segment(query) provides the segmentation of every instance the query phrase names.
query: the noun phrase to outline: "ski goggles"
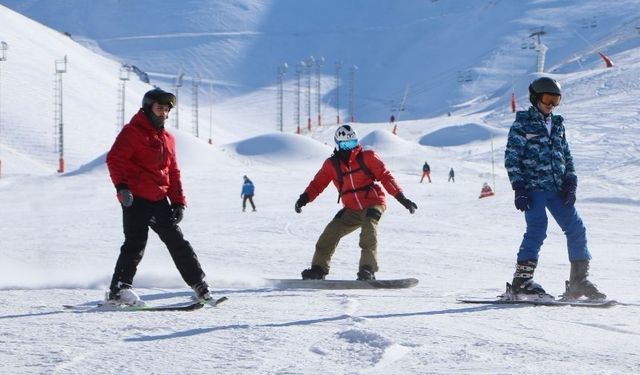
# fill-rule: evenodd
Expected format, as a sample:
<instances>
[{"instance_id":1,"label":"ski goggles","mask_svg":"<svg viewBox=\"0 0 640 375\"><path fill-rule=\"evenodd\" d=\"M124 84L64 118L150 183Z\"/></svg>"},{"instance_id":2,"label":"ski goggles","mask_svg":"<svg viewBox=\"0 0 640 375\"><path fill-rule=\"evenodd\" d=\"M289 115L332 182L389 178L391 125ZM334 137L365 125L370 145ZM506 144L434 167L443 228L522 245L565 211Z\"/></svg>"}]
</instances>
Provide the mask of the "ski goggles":
<instances>
[{"instance_id":1,"label":"ski goggles","mask_svg":"<svg viewBox=\"0 0 640 375\"><path fill-rule=\"evenodd\" d=\"M358 140L354 140L356 139L352 140L340 141L337 142L339 150L351 150L355 148L358 144Z\"/></svg>"},{"instance_id":2,"label":"ski goggles","mask_svg":"<svg viewBox=\"0 0 640 375\"><path fill-rule=\"evenodd\" d=\"M547 93L543 93L541 97L540 96L540 101L543 105L556 107L560 105L561 100L561 96Z\"/></svg>"}]
</instances>

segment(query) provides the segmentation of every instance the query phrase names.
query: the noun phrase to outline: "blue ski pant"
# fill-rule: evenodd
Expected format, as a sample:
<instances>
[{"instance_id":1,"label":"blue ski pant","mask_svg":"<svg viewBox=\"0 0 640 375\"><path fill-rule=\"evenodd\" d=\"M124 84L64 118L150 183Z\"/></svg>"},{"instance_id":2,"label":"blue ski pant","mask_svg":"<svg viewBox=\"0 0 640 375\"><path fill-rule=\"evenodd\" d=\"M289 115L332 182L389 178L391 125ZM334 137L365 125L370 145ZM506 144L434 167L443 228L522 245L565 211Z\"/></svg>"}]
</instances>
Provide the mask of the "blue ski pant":
<instances>
[{"instance_id":1,"label":"blue ski pant","mask_svg":"<svg viewBox=\"0 0 640 375\"><path fill-rule=\"evenodd\" d=\"M569 259L571 262L591 259L591 255L587 246L586 229L574 205L569 206L564 205L561 193L548 191L532 191L530 208L524 212L527 227L517 255L517 261L538 260L540 249L546 236L548 224L547 210L549 211L566 236Z\"/></svg>"}]
</instances>

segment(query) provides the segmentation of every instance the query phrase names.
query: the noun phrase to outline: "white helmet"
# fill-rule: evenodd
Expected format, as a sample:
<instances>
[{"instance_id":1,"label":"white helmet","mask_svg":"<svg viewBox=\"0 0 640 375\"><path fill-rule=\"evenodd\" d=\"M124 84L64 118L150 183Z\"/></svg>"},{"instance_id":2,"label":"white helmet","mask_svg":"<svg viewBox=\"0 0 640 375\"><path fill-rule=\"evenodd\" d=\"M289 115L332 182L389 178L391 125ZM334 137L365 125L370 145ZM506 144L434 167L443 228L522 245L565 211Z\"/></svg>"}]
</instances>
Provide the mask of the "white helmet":
<instances>
[{"instance_id":1,"label":"white helmet","mask_svg":"<svg viewBox=\"0 0 640 375\"><path fill-rule=\"evenodd\" d=\"M346 124L347 125L341 125L336 131L334 137L334 139L336 142L352 140L358 140L358 136L356 131L350 125Z\"/></svg>"},{"instance_id":2,"label":"white helmet","mask_svg":"<svg viewBox=\"0 0 640 375\"><path fill-rule=\"evenodd\" d=\"M346 124L347 125L341 125L336 131L334 137L335 142L339 149L352 149L356 147L358 143L358 136L355 130L350 125Z\"/></svg>"}]
</instances>

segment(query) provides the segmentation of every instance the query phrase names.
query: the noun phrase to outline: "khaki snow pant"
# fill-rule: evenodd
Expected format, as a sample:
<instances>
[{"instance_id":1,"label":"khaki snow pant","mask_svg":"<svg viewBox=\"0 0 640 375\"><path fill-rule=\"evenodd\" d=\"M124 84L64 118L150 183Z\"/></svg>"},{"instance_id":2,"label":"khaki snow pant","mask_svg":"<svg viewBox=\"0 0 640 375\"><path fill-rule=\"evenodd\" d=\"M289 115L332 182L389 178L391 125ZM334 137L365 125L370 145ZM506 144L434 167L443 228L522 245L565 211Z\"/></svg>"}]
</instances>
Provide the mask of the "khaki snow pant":
<instances>
[{"instance_id":1,"label":"khaki snow pant","mask_svg":"<svg viewBox=\"0 0 640 375\"><path fill-rule=\"evenodd\" d=\"M378 272L377 253L377 225L384 211L384 206L380 205L374 205L362 210L356 210L345 208L339 211L333 219L326 227L316 243L316 248L312 261L312 265L316 265L321 267L328 273L330 269L330 262L332 257L341 238L354 231L359 228L361 228L359 245L361 249L361 253L359 266L370 266L374 272Z\"/></svg>"}]
</instances>

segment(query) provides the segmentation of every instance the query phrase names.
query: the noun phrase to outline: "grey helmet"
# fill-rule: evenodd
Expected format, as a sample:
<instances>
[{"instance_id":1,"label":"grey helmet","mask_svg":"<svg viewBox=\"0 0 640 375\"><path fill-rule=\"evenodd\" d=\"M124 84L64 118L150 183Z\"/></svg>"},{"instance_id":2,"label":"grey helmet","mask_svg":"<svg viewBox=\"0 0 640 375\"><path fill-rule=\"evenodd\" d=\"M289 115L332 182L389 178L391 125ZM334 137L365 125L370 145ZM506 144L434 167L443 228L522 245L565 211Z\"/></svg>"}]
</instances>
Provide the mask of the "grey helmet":
<instances>
[{"instance_id":1,"label":"grey helmet","mask_svg":"<svg viewBox=\"0 0 640 375\"><path fill-rule=\"evenodd\" d=\"M556 95L561 96L561 87L559 83L555 80L551 78L547 77L541 77L534 80L529 86L529 99L532 105L536 106L540 97L543 93L547 93Z\"/></svg>"}]
</instances>

